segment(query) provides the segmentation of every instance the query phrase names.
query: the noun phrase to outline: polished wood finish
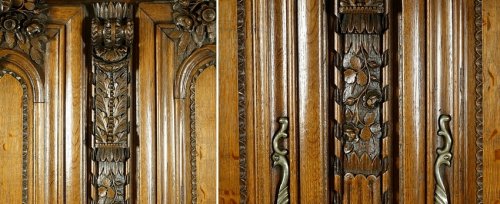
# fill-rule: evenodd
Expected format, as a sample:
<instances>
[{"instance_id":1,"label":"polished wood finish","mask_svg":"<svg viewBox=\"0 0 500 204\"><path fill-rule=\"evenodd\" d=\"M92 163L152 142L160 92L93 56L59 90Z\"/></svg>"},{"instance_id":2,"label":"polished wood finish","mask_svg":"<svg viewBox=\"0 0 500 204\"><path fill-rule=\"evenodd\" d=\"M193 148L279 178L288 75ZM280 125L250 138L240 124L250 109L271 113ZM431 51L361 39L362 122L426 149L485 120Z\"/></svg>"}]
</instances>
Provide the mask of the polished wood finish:
<instances>
[{"instance_id":1,"label":"polished wood finish","mask_svg":"<svg viewBox=\"0 0 500 204\"><path fill-rule=\"evenodd\" d=\"M288 0L252 0L218 1L220 14L215 18L215 1L204 1L195 8L183 1L157 1L123 0L134 5L135 40L130 46L133 53L128 84L130 101L128 105L130 158L124 171L128 173L126 198L133 203L273 203L287 199L279 198L284 169L277 167L272 155L287 150L279 159L289 165L289 177L286 181L290 203L332 203L340 198L345 203L435 203L436 175L444 175L444 187L451 203L499 203L498 160L500 153L497 137L498 87L496 66L498 51L497 43L499 3L493 0L464 0L434 1L428 0L372 1L368 3L383 3L384 17L378 21L384 32L374 33L342 30L342 23L347 13L358 20L344 28L370 25L376 21L362 21L365 7L348 11L338 5L361 6L365 1L359 0L298 1ZM0 154L5 167L0 167L0 202L55 203L89 203L100 192L92 185L98 176L91 155L93 137L92 102L93 91L91 36L92 3L98 0L47 0L49 16L44 34L47 38L45 53L42 46L24 43L12 35L0 37L0 96L0 126L5 127L0 134ZM358 147L358 153L370 148L377 149L385 171L365 175L371 168L367 159L351 163L344 157L345 131L342 127L348 107L337 99L349 96L342 93L350 74L334 68L339 57L336 53L349 45L345 35L380 37L376 42L385 53L386 67L380 67L381 89L384 100L377 108L381 115L376 122L384 126L384 136L376 147ZM445 114L451 115L449 130L453 138L451 165L436 173L437 148L444 145L442 137L438 137L438 117ZM287 134L287 138L277 140L277 148L273 146L273 136ZM279 129L284 119L289 121L287 129ZM363 77L356 76L355 83L365 84ZM24 148L23 131L27 134L27 148ZM219 22L219 32L215 33L215 20ZM22 193L25 178L28 193ZM21 97L25 94L26 88L27 103ZM27 171L26 177L21 172L24 167ZM336 155L342 162L337 166ZM368 138L366 129L361 135Z\"/></svg>"},{"instance_id":2,"label":"polished wood finish","mask_svg":"<svg viewBox=\"0 0 500 204\"><path fill-rule=\"evenodd\" d=\"M297 73L297 105L298 111L297 115L298 121L293 125L297 125L299 155L298 162L300 163L298 172L300 172L299 179L299 198L301 203L327 203L330 198L328 194L329 187L327 167L329 158L327 154L328 141L330 136L330 127L327 122L331 116L328 95L328 84L327 59L326 32L327 28L324 4L316 1L299 1L297 5L297 48L298 52Z\"/></svg>"},{"instance_id":3,"label":"polished wood finish","mask_svg":"<svg viewBox=\"0 0 500 204\"><path fill-rule=\"evenodd\" d=\"M49 38L47 49L51 54L47 55L48 59L45 63L45 85L46 115L48 119L44 122L47 128L45 134L48 139L44 139L48 148L44 149L48 172L44 174L46 189L49 193L41 193L40 201L51 203L75 203L86 202L86 185L87 174L86 167L86 149L84 149L86 132L85 126L86 106L86 81L87 72L81 59L84 53L82 36L83 30L83 21L86 13L82 6L59 6L50 8L49 13L50 20L48 28Z\"/></svg>"},{"instance_id":4,"label":"polished wood finish","mask_svg":"<svg viewBox=\"0 0 500 204\"><path fill-rule=\"evenodd\" d=\"M425 92L426 88L424 79L425 77L425 60L425 5L424 1L402 1L401 38L401 49L400 53L404 54L400 60L401 65L399 74L401 86L398 97L401 102L401 110L399 121L400 127L399 131L400 139L399 151L401 168L399 173L400 187L401 191L399 195L402 203L425 203L425 190L426 180L425 178L426 172L421 170L426 168L425 159Z\"/></svg>"},{"instance_id":5,"label":"polished wood finish","mask_svg":"<svg viewBox=\"0 0 500 204\"><path fill-rule=\"evenodd\" d=\"M210 79L215 81L215 49L214 40L215 16L203 16L203 21L195 24L202 33L192 33L191 27L183 22L176 22L183 13L175 9L185 9L170 3L140 3L136 16L138 20L138 67L135 74L136 84L137 124L138 144L137 167L137 195L136 199L142 203L181 203L212 202L215 198L215 180L212 176L216 174L215 164L205 160L214 161L216 149L201 150L200 148L216 147L215 128L216 121L206 117L201 121L196 120L204 115L214 117L215 109L213 98L215 94L215 83L209 83ZM197 106L201 105L210 106L214 105L208 109L203 109L198 112ZM207 2L205 9L213 9L213 2ZM201 83L207 85L202 87L198 86L198 79L202 79Z\"/></svg>"},{"instance_id":6,"label":"polished wood finish","mask_svg":"<svg viewBox=\"0 0 500 204\"><path fill-rule=\"evenodd\" d=\"M216 184L217 180L216 174L217 168L217 164L216 159L218 155L216 144L216 113L215 109L216 105L216 87L215 83L216 69L214 65L205 70L202 74L198 76L194 89L196 90L195 99L195 108L196 112L195 119L196 123L195 130L197 134L196 148L197 156L198 182L197 188L198 196L198 203L216 203L217 188Z\"/></svg>"},{"instance_id":7,"label":"polished wood finish","mask_svg":"<svg viewBox=\"0 0 500 204\"><path fill-rule=\"evenodd\" d=\"M219 109L218 112L219 160L219 201L221 204L240 203L240 160L239 129L238 92L238 53L237 12L238 1L219 1L219 11L224 11L224 15L219 15L219 30L218 37L225 40L219 41L219 84L218 105Z\"/></svg>"}]
</instances>

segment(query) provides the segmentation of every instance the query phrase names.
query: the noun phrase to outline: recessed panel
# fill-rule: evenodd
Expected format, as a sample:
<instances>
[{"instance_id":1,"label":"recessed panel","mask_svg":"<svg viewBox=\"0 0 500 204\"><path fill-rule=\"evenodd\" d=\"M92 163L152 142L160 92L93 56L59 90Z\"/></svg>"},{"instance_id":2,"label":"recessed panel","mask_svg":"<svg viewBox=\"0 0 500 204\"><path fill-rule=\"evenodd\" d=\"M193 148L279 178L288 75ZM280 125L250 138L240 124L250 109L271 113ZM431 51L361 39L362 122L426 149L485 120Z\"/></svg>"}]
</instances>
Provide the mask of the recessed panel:
<instances>
[{"instance_id":1,"label":"recessed panel","mask_svg":"<svg viewBox=\"0 0 500 204\"><path fill-rule=\"evenodd\" d=\"M23 103L23 97L27 97L26 92L19 81L13 76L9 74L0 73L0 159L0 203L23 203L23 188L27 187L25 182L23 186L23 176L27 178L27 174L23 175L23 170L26 170L27 161L26 154L23 158L23 152L27 152L27 137L27 130L23 130L23 126L27 126L27 116L23 111L26 107L27 100Z\"/></svg>"}]
</instances>

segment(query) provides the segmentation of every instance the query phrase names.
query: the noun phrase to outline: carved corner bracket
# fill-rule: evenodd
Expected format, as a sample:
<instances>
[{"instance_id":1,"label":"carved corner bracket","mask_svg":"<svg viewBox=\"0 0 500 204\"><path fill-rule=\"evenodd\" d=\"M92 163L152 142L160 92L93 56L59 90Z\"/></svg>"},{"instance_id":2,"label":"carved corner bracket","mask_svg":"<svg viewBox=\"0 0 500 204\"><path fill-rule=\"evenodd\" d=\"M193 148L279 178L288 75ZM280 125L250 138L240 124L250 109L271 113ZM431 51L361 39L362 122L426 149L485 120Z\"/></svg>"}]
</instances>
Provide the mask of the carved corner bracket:
<instances>
[{"instance_id":1,"label":"carved corner bracket","mask_svg":"<svg viewBox=\"0 0 500 204\"><path fill-rule=\"evenodd\" d=\"M45 27L48 19L47 14L47 5L40 0L4 0L0 2L0 43L1 47L17 50L29 55L34 62L40 66L43 64L45 48L48 38L45 32Z\"/></svg>"},{"instance_id":2,"label":"carved corner bracket","mask_svg":"<svg viewBox=\"0 0 500 204\"><path fill-rule=\"evenodd\" d=\"M122 203L127 201L126 186L129 182L129 168L127 168L127 161L130 155L130 119L131 111L130 107L131 87L132 46L134 37L134 27L132 15L132 6L126 3L119 3L108 2L104 3L94 3L95 16L92 20L91 30L92 70L92 94L91 98L92 110L92 169L92 183L94 187L90 200L97 203Z\"/></svg>"},{"instance_id":3,"label":"carved corner bracket","mask_svg":"<svg viewBox=\"0 0 500 204\"><path fill-rule=\"evenodd\" d=\"M441 115L438 120L439 129L437 134L443 138L443 146L437 149L437 153L438 155L435 164L434 168L435 178L436 182L435 189L434 203L439 204L446 204L450 203L444 180L445 180L444 172L441 171L442 165L451 166L452 154L451 150L453 141L451 132L449 126L449 122L451 121L451 117L448 115Z\"/></svg>"},{"instance_id":4,"label":"carved corner bracket","mask_svg":"<svg viewBox=\"0 0 500 204\"><path fill-rule=\"evenodd\" d=\"M272 159L273 161L273 168L280 167L282 172L278 193L275 203L278 204L285 204L289 203L290 198L289 193L289 174L290 176L289 163L287 158L288 150L280 148L280 140L288 138L288 133L287 135L288 127L289 123L288 118L279 118L280 128L278 132L274 137L272 143L273 149Z\"/></svg>"}]
</instances>

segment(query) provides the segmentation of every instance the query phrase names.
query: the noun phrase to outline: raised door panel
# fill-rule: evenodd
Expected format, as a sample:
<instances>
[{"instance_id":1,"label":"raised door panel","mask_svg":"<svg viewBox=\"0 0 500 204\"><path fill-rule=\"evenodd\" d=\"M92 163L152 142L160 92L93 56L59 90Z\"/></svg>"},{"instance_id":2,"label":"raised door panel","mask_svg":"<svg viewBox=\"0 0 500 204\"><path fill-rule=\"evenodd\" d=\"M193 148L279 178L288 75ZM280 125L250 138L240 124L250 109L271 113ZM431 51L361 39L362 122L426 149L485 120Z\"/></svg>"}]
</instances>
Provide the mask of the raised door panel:
<instances>
[{"instance_id":1,"label":"raised door panel","mask_svg":"<svg viewBox=\"0 0 500 204\"><path fill-rule=\"evenodd\" d=\"M216 198L216 161L217 153L216 140L215 99L216 94L215 71L215 2L210 1L199 4L161 3L140 3L137 14L139 31L138 36L139 50L138 54L139 64L136 74L137 86L137 127L139 138L138 144L139 148L137 158L138 172L137 199L145 203L213 203Z\"/></svg>"},{"instance_id":2,"label":"raised door panel","mask_svg":"<svg viewBox=\"0 0 500 204\"><path fill-rule=\"evenodd\" d=\"M10 11L2 13L2 26L13 26L6 30L2 27L2 50L0 50L3 81L2 85L9 97L3 98L2 108L7 107L10 111L3 111L2 116L9 124L3 124L13 137L8 143L5 154L11 154L13 149L17 149L22 158L17 158L15 152L7 162L13 162L10 167L14 168L12 172L3 175L18 175L12 177L15 181L10 182L11 196L1 196L7 199L21 199L21 203L50 203L83 202L85 192L84 127L84 117L85 101L84 97L85 75L82 58L83 54L81 31L85 11L79 6L60 6L47 8L47 6L38 2L26 1L3 8ZM17 116L16 108L9 109L19 105L23 106L21 117ZM19 82L19 88L9 79L10 75ZM15 174L19 161L22 167L20 174ZM21 105L16 99L21 92L23 96ZM21 13L16 19L12 14ZM12 103L12 106L4 103ZM6 131L3 135L9 135Z\"/></svg>"}]
</instances>

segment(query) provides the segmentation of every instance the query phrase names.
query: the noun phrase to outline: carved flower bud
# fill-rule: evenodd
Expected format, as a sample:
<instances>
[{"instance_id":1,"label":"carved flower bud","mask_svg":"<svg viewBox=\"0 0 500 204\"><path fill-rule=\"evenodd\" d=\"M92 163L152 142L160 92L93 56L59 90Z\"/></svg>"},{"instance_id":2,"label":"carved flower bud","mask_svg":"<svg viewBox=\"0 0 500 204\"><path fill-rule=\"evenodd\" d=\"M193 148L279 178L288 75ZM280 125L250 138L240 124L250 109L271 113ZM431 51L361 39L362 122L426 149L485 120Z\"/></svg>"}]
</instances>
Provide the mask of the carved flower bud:
<instances>
[{"instance_id":1,"label":"carved flower bud","mask_svg":"<svg viewBox=\"0 0 500 204\"><path fill-rule=\"evenodd\" d=\"M40 23L33 22L35 23L32 23L28 26L26 27L26 31L30 36L34 36L40 34L38 33L42 33L43 27Z\"/></svg>"},{"instance_id":2,"label":"carved flower bud","mask_svg":"<svg viewBox=\"0 0 500 204\"><path fill-rule=\"evenodd\" d=\"M347 141L351 142L357 140L358 129L351 124L346 124L344 127L344 137L345 137Z\"/></svg>"},{"instance_id":3,"label":"carved flower bud","mask_svg":"<svg viewBox=\"0 0 500 204\"><path fill-rule=\"evenodd\" d=\"M183 7L188 7L190 3L190 0L179 0L178 3Z\"/></svg>"},{"instance_id":4,"label":"carved flower bud","mask_svg":"<svg viewBox=\"0 0 500 204\"><path fill-rule=\"evenodd\" d=\"M0 3L0 12L4 12L8 11L11 7L12 5L12 1L10 0L1 0Z\"/></svg>"},{"instance_id":5,"label":"carved flower bud","mask_svg":"<svg viewBox=\"0 0 500 204\"><path fill-rule=\"evenodd\" d=\"M378 91L374 90L369 90L364 97L366 104L367 107L370 108L375 108L381 101L381 95Z\"/></svg>"},{"instance_id":6,"label":"carved flower bud","mask_svg":"<svg viewBox=\"0 0 500 204\"><path fill-rule=\"evenodd\" d=\"M194 24L193 19L192 20L189 16L183 15L181 15L175 18L175 24L185 30L192 30L193 24Z\"/></svg>"},{"instance_id":7,"label":"carved flower bud","mask_svg":"<svg viewBox=\"0 0 500 204\"><path fill-rule=\"evenodd\" d=\"M16 18L16 16L8 14L0 19L2 27L6 30L9 31L14 31L18 29L19 29L20 25L19 19Z\"/></svg>"},{"instance_id":8,"label":"carved flower bud","mask_svg":"<svg viewBox=\"0 0 500 204\"><path fill-rule=\"evenodd\" d=\"M201 14L203 21L207 22L211 22L215 20L216 16L216 13L214 9L210 7L209 7L205 9L204 9Z\"/></svg>"}]
</instances>

